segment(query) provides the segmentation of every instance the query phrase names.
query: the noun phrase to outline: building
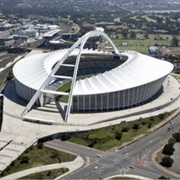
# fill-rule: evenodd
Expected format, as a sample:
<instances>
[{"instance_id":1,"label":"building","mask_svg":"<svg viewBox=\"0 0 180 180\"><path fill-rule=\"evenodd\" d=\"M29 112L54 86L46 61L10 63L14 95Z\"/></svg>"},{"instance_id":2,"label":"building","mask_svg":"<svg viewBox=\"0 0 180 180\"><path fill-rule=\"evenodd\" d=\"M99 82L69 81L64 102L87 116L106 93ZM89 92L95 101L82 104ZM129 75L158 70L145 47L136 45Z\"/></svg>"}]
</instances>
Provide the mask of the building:
<instances>
[{"instance_id":1,"label":"building","mask_svg":"<svg viewBox=\"0 0 180 180\"><path fill-rule=\"evenodd\" d=\"M60 97L67 96L67 108L65 117L65 121L67 121L71 111L78 112L85 112L90 111L94 112L99 111L109 111L134 107L145 103L155 98L162 90L162 83L173 69L173 65L171 63L132 51L121 52L116 47L109 37L104 32L95 30L88 33L81 37L71 48L27 57L16 63L13 69L14 77L15 75L16 91L18 95L29 102L25 110L29 111L35 103L41 106ZM97 35L97 34L103 37L111 44L113 51L109 53L101 51L84 49L85 44L89 38ZM65 92L57 91L61 87L71 81L72 82L69 91Z\"/></svg>"}]
</instances>

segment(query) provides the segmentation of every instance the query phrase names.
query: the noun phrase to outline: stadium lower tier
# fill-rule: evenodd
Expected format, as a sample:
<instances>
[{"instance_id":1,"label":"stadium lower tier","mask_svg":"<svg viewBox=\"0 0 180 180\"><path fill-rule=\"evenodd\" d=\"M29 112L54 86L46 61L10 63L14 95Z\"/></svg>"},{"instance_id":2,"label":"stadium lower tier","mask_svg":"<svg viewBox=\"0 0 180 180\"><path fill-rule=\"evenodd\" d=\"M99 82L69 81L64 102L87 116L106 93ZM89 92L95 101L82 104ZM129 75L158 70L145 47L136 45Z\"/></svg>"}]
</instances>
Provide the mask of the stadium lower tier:
<instances>
[{"instance_id":1,"label":"stadium lower tier","mask_svg":"<svg viewBox=\"0 0 180 180\"><path fill-rule=\"evenodd\" d=\"M94 111L92 112L101 111L106 111L120 109L124 109L134 107L148 102L152 100L159 95L162 91L162 84L166 77L164 77L156 81L146 84L142 86L134 87L134 88L121 91L113 92L104 94L88 95L78 96L74 96L73 99L72 111L76 111L80 112L87 111Z\"/></svg>"}]
</instances>

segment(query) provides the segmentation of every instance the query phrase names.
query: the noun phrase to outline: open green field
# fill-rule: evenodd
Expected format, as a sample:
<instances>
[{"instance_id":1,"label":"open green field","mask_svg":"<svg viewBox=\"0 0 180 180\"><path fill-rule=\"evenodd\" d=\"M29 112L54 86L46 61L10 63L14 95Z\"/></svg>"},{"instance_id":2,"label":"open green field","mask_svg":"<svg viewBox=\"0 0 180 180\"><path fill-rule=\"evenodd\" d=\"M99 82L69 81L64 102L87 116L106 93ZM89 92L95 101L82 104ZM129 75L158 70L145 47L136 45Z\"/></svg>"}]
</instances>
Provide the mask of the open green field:
<instances>
[{"instance_id":1,"label":"open green field","mask_svg":"<svg viewBox=\"0 0 180 180\"><path fill-rule=\"evenodd\" d=\"M148 118L141 118L135 121L129 122L123 122L120 124L94 130L87 132L80 133L74 134L68 134L68 141L86 146L101 150L107 150L112 148L116 146L119 146L126 142L130 141L135 137L143 133L148 133L147 130L161 122L167 118L172 112L171 113L167 113L161 114L160 115Z\"/></svg>"},{"instance_id":2,"label":"open green field","mask_svg":"<svg viewBox=\"0 0 180 180\"><path fill-rule=\"evenodd\" d=\"M77 157L74 155L52 149L39 144L40 145L32 146L29 148L21 155L6 168L0 175L0 177L2 177L16 172L24 170L30 168L51 164L63 162L68 162L73 160Z\"/></svg>"},{"instance_id":3,"label":"open green field","mask_svg":"<svg viewBox=\"0 0 180 180\"><path fill-rule=\"evenodd\" d=\"M54 179L59 176L60 176L65 173L69 171L68 170L67 168L60 168L62 169L57 169L45 171L29 175L22 178L19 179Z\"/></svg>"},{"instance_id":4,"label":"open green field","mask_svg":"<svg viewBox=\"0 0 180 180\"><path fill-rule=\"evenodd\" d=\"M119 38L117 39L112 39L115 44L117 45L120 50L132 50L137 51L143 53L148 53L148 48L149 46L158 45L164 45L169 46L170 43L171 45L172 36L167 34L159 35L150 34L149 37L149 39L144 39L144 40L139 37L141 39L121 39L122 35L120 34L118 34ZM127 43L127 46L122 46L123 43ZM136 35L139 36L141 35Z\"/></svg>"}]
</instances>

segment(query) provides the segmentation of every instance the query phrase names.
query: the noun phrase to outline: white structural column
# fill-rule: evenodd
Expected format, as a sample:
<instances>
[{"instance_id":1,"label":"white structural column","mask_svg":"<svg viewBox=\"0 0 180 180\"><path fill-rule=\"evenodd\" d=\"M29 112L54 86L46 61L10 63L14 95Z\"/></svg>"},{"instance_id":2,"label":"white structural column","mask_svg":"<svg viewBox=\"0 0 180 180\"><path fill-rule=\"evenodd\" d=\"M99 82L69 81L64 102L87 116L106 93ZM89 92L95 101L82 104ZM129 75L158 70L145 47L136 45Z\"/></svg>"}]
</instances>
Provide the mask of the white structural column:
<instances>
[{"instance_id":1,"label":"white structural column","mask_svg":"<svg viewBox=\"0 0 180 180\"><path fill-rule=\"evenodd\" d=\"M114 43L112 41L104 32L95 30L96 31L93 31L89 32L80 38L69 50L58 62L54 67L51 72L45 80L41 86L36 92L32 98L27 105L25 109L22 114L24 114L27 110L27 112L30 111L30 110L34 104L38 99L40 100L40 104L43 105L44 103L42 99L43 95L43 90L47 87L54 77L53 77L60 67L74 50L80 46L78 55L77 56L73 74L71 88L70 90L68 104L65 116L65 120L67 123L70 112L72 103L73 96L73 92L76 80L81 54L85 44L90 37L93 36L100 35L102 36L111 44L114 51L116 55L118 55L120 54ZM54 95L55 93L57 91L54 91Z\"/></svg>"}]
</instances>

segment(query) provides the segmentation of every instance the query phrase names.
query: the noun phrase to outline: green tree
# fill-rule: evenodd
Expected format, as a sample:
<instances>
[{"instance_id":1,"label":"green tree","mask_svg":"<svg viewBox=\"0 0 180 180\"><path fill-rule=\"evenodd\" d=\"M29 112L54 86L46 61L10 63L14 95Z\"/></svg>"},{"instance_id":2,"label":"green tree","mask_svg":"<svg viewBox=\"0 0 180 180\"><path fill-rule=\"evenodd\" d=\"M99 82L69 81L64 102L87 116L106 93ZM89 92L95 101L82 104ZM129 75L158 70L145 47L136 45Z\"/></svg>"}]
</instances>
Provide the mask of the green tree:
<instances>
[{"instance_id":1,"label":"green tree","mask_svg":"<svg viewBox=\"0 0 180 180\"><path fill-rule=\"evenodd\" d=\"M13 79L14 77L13 73L14 72L10 71L7 77L7 81L9 81Z\"/></svg>"},{"instance_id":2,"label":"green tree","mask_svg":"<svg viewBox=\"0 0 180 180\"><path fill-rule=\"evenodd\" d=\"M122 36L125 40L126 38L127 40L128 34L127 30L122 30Z\"/></svg>"},{"instance_id":3,"label":"green tree","mask_svg":"<svg viewBox=\"0 0 180 180\"><path fill-rule=\"evenodd\" d=\"M158 179L171 179L166 177L162 175L161 175Z\"/></svg>"},{"instance_id":4,"label":"green tree","mask_svg":"<svg viewBox=\"0 0 180 180\"><path fill-rule=\"evenodd\" d=\"M122 132L118 131L116 131L115 134L115 139L120 140L121 140L122 134Z\"/></svg>"},{"instance_id":5,"label":"green tree","mask_svg":"<svg viewBox=\"0 0 180 180\"><path fill-rule=\"evenodd\" d=\"M136 33L133 31L131 31L129 37L132 39L136 39Z\"/></svg>"},{"instance_id":6,"label":"green tree","mask_svg":"<svg viewBox=\"0 0 180 180\"><path fill-rule=\"evenodd\" d=\"M176 139L176 142L180 142L180 132L176 132L178 133L174 133L172 136Z\"/></svg>"},{"instance_id":7,"label":"green tree","mask_svg":"<svg viewBox=\"0 0 180 180\"><path fill-rule=\"evenodd\" d=\"M176 143L176 139L172 137L172 139L171 137L168 141L168 144L170 144L174 145Z\"/></svg>"},{"instance_id":8,"label":"green tree","mask_svg":"<svg viewBox=\"0 0 180 180\"><path fill-rule=\"evenodd\" d=\"M171 167L174 161L171 157L167 156L163 158L160 164L166 167Z\"/></svg>"},{"instance_id":9,"label":"green tree","mask_svg":"<svg viewBox=\"0 0 180 180\"><path fill-rule=\"evenodd\" d=\"M147 127L150 129L152 127L152 123L150 122Z\"/></svg>"},{"instance_id":10,"label":"green tree","mask_svg":"<svg viewBox=\"0 0 180 180\"><path fill-rule=\"evenodd\" d=\"M161 119L164 119L165 114L164 116L164 114L160 114L157 116Z\"/></svg>"},{"instance_id":11,"label":"green tree","mask_svg":"<svg viewBox=\"0 0 180 180\"><path fill-rule=\"evenodd\" d=\"M179 43L179 39L175 36L173 36L172 41L172 45L176 47L177 47Z\"/></svg>"},{"instance_id":12,"label":"green tree","mask_svg":"<svg viewBox=\"0 0 180 180\"><path fill-rule=\"evenodd\" d=\"M61 138L62 141L67 141L70 137L71 136L67 133L64 133Z\"/></svg>"},{"instance_id":13,"label":"green tree","mask_svg":"<svg viewBox=\"0 0 180 180\"><path fill-rule=\"evenodd\" d=\"M138 130L139 129L139 125L135 123L132 128L135 130Z\"/></svg>"},{"instance_id":14,"label":"green tree","mask_svg":"<svg viewBox=\"0 0 180 180\"><path fill-rule=\"evenodd\" d=\"M95 140L91 140L88 146L88 147L92 147L90 148L94 147L95 144L97 144L97 140L93 139Z\"/></svg>"},{"instance_id":15,"label":"green tree","mask_svg":"<svg viewBox=\"0 0 180 180\"><path fill-rule=\"evenodd\" d=\"M23 164L27 164L29 161L29 157L27 156L22 156L20 159L20 163Z\"/></svg>"},{"instance_id":16,"label":"green tree","mask_svg":"<svg viewBox=\"0 0 180 180\"><path fill-rule=\"evenodd\" d=\"M58 159L59 154L56 152L52 152L51 157L53 159Z\"/></svg>"},{"instance_id":17,"label":"green tree","mask_svg":"<svg viewBox=\"0 0 180 180\"><path fill-rule=\"evenodd\" d=\"M123 127L121 131L124 132L128 132L128 128L127 127Z\"/></svg>"},{"instance_id":18,"label":"green tree","mask_svg":"<svg viewBox=\"0 0 180 180\"><path fill-rule=\"evenodd\" d=\"M145 33L144 36L145 39L149 39L149 37L148 33Z\"/></svg>"},{"instance_id":19,"label":"green tree","mask_svg":"<svg viewBox=\"0 0 180 180\"><path fill-rule=\"evenodd\" d=\"M166 155L172 155L175 149L174 149L172 144L166 144L163 149L162 153Z\"/></svg>"}]
</instances>

